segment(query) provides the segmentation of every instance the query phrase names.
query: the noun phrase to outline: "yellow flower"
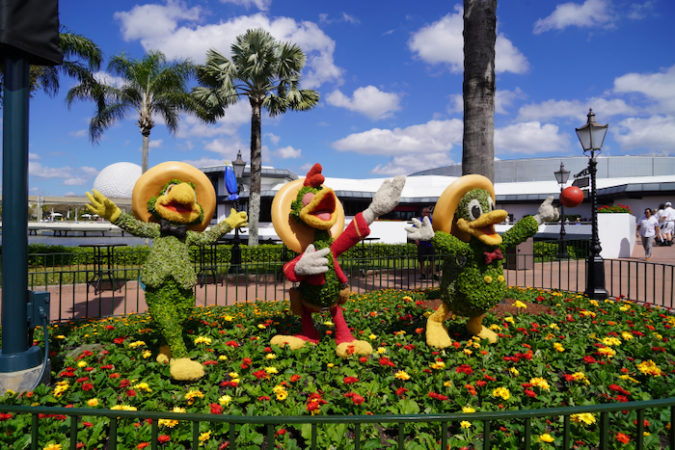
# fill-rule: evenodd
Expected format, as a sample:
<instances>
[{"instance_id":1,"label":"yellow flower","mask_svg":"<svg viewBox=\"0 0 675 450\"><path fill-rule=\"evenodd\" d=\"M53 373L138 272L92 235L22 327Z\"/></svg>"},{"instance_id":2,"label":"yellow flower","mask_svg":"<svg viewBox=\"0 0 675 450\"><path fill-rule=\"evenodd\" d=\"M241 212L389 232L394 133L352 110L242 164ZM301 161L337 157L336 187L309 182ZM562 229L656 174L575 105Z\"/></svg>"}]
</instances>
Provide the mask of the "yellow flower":
<instances>
[{"instance_id":1,"label":"yellow flower","mask_svg":"<svg viewBox=\"0 0 675 450\"><path fill-rule=\"evenodd\" d=\"M445 368L445 363L441 361L438 361L431 364L430 365L431 368L436 370L440 370L444 368Z\"/></svg>"},{"instance_id":2,"label":"yellow flower","mask_svg":"<svg viewBox=\"0 0 675 450\"><path fill-rule=\"evenodd\" d=\"M490 284L493 281L491 276L487 275L485 275L484 278L484 280L486 284Z\"/></svg>"},{"instance_id":3,"label":"yellow flower","mask_svg":"<svg viewBox=\"0 0 675 450\"><path fill-rule=\"evenodd\" d=\"M221 355L217 358L221 361L227 360L228 359L226 355Z\"/></svg>"},{"instance_id":4,"label":"yellow flower","mask_svg":"<svg viewBox=\"0 0 675 450\"><path fill-rule=\"evenodd\" d=\"M138 408L128 405L123 404L119 405L115 405L109 409L114 410L119 410L132 411L136 411L137 409Z\"/></svg>"},{"instance_id":5,"label":"yellow flower","mask_svg":"<svg viewBox=\"0 0 675 450\"><path fill-rule=\"evenodd\" d=\"M55 338L61 340L65 339L65 336L63 335L58 335L56 336L55 337Z\"/></svg>"},{"instance_id":6,"label":"yellow flower","mask_svg":"<svg viewBox=\"0 0 675 450\"><path fill-rule=\"evenodd\" d=\"M210 439L211 438L211 434L210 431L207 431L200 434L199 439L200 442L204 442Z\"/></svg>"},{"instance_id":7,"label":"yellow flower","mask_svg":"<svg viewBox=\"0 0 675 450\"><path fill-rule=\"evenodd\" d=\"M586 384L588 385L591 383L583 372L576 372L572 374L572 377L574 381L582 381Z\"/></svg>"},{"instance_id":8,"label":"yellow flower","mask_svg":"<svg viewBox=\"0 0 675 450\"><path fill-rule=\"evenodd\" d=\"M278 400L282 401L285 400L288 396L288 392L284 390L282 391L278 391L276 394L277 401Z\"/></svg>"},{"instance_id":9,"label":"yellow flower","mask_svg":"<svg viewBox=\"0 0 675 450\"><path fill-rule=\"evenodd\" d=\"M505 318L504 317L504 321L508 322L512 324L516 323L515 322L513 318L514 317L509 316Z\"/></svg>"},{"instance_id":10,"label":"yellow flower","mask_svg":"<svg viewBox=\"0 0 675 450\"><path fill-rule=\"evenodd\" d=\"M580 413L578 414L574 414L570 415L570 418L573 422L584 425L590 425L595 424L596 420L594 415L590 413Z\"/></svg>"},{"instance_id":11,"label":"yellow flower","mask_svg":"<svg viewBox=\"0 0 675 450\"><path fill-rule=\"evenodd\" d=\"M43 450L62 450L62 448L61 444L53 443L51 443L44 447L43 446Z\"/></svg>"},{"instance_id":12,"label":"yellow flower","mask_svg":"<svg viewBox=\"0 0 675 450\"><path fill-rule=\"evenodd\" d=\"M624 340L629 341L627 340L632 340L634 337L631 332L624 331L621 334L621 336Z\"/></svg>"},{"instance_id":13,"label":"yellow flower","mask_svg":"<svg viewBox=\"0 0 675 450\"><path fill-rule=\"evenodd\" d=\"M510 368L509 370L514 376L518 376L519 375L519 371L514 367Z\"/></svg>"},{"instance_id":14,"label":"yellow flower","mask_svg":"<svg viewBox=\"0 0 675 450\"><path fill-rule=\"evenodd\" d=\"M82 368L87 366L88 365L87 362L80 360L77 364L78 367Z\"/></svg>"},{"instance_id":15,"label":"yellow flower","mask_svg":"<svg viewBox=\"0 0 675 450\"><path fill-rule=\"evenodd\" d=\"M492 393L493 397L497 397L501 398L505 400L509 400L510 396L510 392L508 388L503 387L499 387L499 388L494 389Z\"/></svg>"},{"instance_id":16,"label":"yellow flower","mask_svg":"<svg viewBox=\"0 0 675 450\"><path fill-rule=\"evenodd\" d=\"M597 300L589 300L589 302L592 306L597 307L599 306L599 304Z\"/></svg>"},{"instance_id":17,"label":"yellow flower","mask_svg":"<svg viewBox=\"0 0 675 450\"><path fill-rule=\"evenodd\" d=\"M619 310L623 312L627 311L631 309L631 306L629 305L624 305L620 307L619 306Z\"/></svg>"},{"instance_id":18,"label":"yellow flower","mask_svg":"<svg viewBox=\"0 0 675 450\"><path fill-rule=\"evenodd\" d=\"M377 354L382 354L386 353L387 349L384 347L378 347L376 351Z\"/></svg>"},{"instance_id":19,"label":"yellow flower","mask_svg":"<svg viewBox=\"0 0 675 450\"><path fill-rule=\"evenodd\" d=\"M229 373L228 374L231 379L238 379L239 377L238 373L234 372L231 372Z\"/></svg>"},{"instance_id":20,"label":"yellow flower","mask_svg":"<svg viewBox=\"0 0 675 450\"><path fill-rule=\"evenodd\" d=\"M143 341L140 340L133 342L129 344L130 349L131 348L135 348L140 346L144 346L147 344Z\"/></svg>"},{"instance_id":21,"label":"yellow flower","mask_svg":"<svg viewBox=\"0 0 675 450\"><path fill-rule=\"evenodd\" d=\"M99 401L97 398L93 398L86 401L87 405L91 407L95 407L99 405Z\"/></svg>"},{"instance_id":22,"label":"yellow flower","mask_svg":"<svg viewBox=\"0 0 675 450\"><path fill-rule=\"evenodd\" d=\"M557 342L553 344L554 349L559 352L564 352L565 350L565 348L559 343Z\"/></svg>"},{"instance_id":23,"label":"yellow flower","mask_svg":"<svg viewBox=\"0 0 675 450\"><path fill-rule=\"evenodd\" d=\"M527 305L519 300L518 300L514 302L514 306L519 309L526 309L527 307Z\"/></svg>"},{"instance_id":24,"label":"yellow flower","mask_svg":"<svg viewBox=\"0 0 675 450\"><path fill-rule=\"evenodd\" d=\"M554 323L551 323L549 326L549 328L556 330L559 330L560 329L558 325Z\"/></svg>"},{"instance_id":25,"label":"yellow flower","mask_svg":"<svg viewBox=\"0 0 675 450\"><path fill-rule=\"evenodd\" d=\"M327 321L322 324L328 327L333 327L334 325L335 324L331 321Z\"/></svg>"},{"instance_id":26,"label":"yellow flower","mask_svg":"<svg viewBox=\"0 0 675 450\"><path fill-rule=\"evenodd\" d=\"M545 434L541 434L538 438L539 442L549 443L554 442L554 438L549 434L547 433L543 433Z\"/></svg>"},{"instance_id":27,"label":"yellow flower","mask_svg":"<svg viewBox=\"0 0 675 450\"><path fill-rule=\"evenodd\" d=\"M223 395L218 400L221 405L226 406L232 401L232 397L228 395Z\"/></svg>"},{"instance_id":28,"label":"yellow flower","mask_svg":"<svg viewBox=\"0 0 675 450\"><path fill-rule=\"evenodd\" d=\"M536 377L535 378L531 378L530 383L534 386L541 388L542 390L549 391L550 387L548 383L544 378Z\"/></svg>"},{"instance_id":29,"label":"yellow flower","mask_svg":"<svg viewBox=\"0 0 675 450\"><path fill-rule=\"evenodd\" d=\"M371 333L368 337L369 339L373 340L377 339L377 336Z\"/></svg>"},{"instance_id":30,"label":"yellow flower","mask_svg":"<svg viewBox=\"0 0 675 450\"><path fill-rule=\"evenodd\" d=\"M413 299L409 296L406 296L402 297L402 299L404 302L411 302Z\"/></svg>"},{"instance_id":31,"label":"yellow flower","mask_svg":"<svg viewBox=\"0 0 675 450\"><path fill-rule=\"evenodd\" d=\"M493 324L488 328L493 331L501 331L502 329L499 325L495 324Z\"/></svg>"},{"instance_id":32,"label":"yellow flower","mask_svg":"<svg viewBox=\"0 0 675 450\"><path fill-rule=\"evenodd\" d=\"M464 348L463 353L465 353L465 354L470 356L473 352L469 349L465 349Z\"/></svg>"},{"instance_id":33,"label":"yellow flower","mask_svg":"<svg viewBox=\"0 0 675 450\"><path fill-rule=\"evenodd\" d=\"M632 382L636 384L640 383L639 380L636 379L628 375L620 375L619 378L626 380L632 381Z\"/></svg>"},{"instance_id":34,"label":"yellow flower","mask_svg":"<svg viewBox=\"0 0 675 450\"><path fill-rule=\"evenodd\" d=\"M184 397L188 402L188 404L192 404L196 398L202 398L205 396L204 395L201 391L197 390L189 390L184 396Z\"/></svg>"},{"instance_id":35,"label":"yellow flower","mask_svg":"<svg viewBox=\"0 0 675 450\"><path fill-rule=\"evenodd\" d=\"M599 353L602 355L604 355L610 358L616 355L616 351L609 347L603 347L598 349L598 353Z\"/></svg>"},{"instance_id":36,"label":"yellow flower","mask_svg":"<svg viewBox=\"0 0 675 450\"><path fill-rule=\"evenodd\" d=\"M327 363L327 367L330 368L332 368L336 365L333 363Z\"/></svg>"},{"instance_id":37,"label":"yellow flower","mask_svg":"<svg viewBox=\"0 0 675 450\"><path fill-rule=\"evenodd\" d=\"M661 376L663 373L659 367L651 360L647 360L649 361L644 361L638 364L637 367L643 374L657 376Z\"/></svg>"},{"instance_id":38,"label":"yellow flower","mask_svg":"<svg viewBox=\"0 0 675 450\"><path fill-rule=\"evenodd\" d=\"M265 367L264 371L265 370L267 374L277 374L278 372L278 371L275 367L271 366L269 367Z\"/></svg>"},{"instance_id":39,"label":"yellow flower","mask_svg":"<svg viewBox=\"0 0 675 450\"><path fill-rule=\"evenodd\" d=\"M54 389L53 395L56 397L60 397L65 391L69 389L70 385L67 381L59 381Z\"/></svg>"},{"instance_id":40,"label":"yellow flower","mask_svg":"<svg viewBox=\"0 0 675 450\"><path fill-rule=\"evenodd\" d=\"M471 427L472 426L471 422L467 421L462 421L461 420L460 425L462 429L467 429Z\"/></svg>"},{"instance_id":41,"label":"yellow flower","mask_svg":"<svg viewBox=\"0 0 675 450\"><path fill-rule=\"evenodd\" d=\"M399 371L395 373L395 378L406 381L410 379L411 378L409 374L407 372L400 370Z\"/></svg>"},{"instance_id":42,"label":"yellow flower","mask_svg":"<svg viewBox=\"0 0 675 450\"><path fill-rule=\"evenodd\" d=\"M475 411L475 409L473 407L469 406L464 406L462 409L463 412L468 414L469 413L474 413Z\"/></svg>"},{"instance_id":43,"label":"yellow flower","mask_svg":"<svg viewBox=\"0 0 675 450\"><path fill-rule=\"evenodd\" d=\"M176 426L179 422L178 420L174 419L159 419L158 424L158 426L163 427L172 428Z\"/></svg>"},{"instance_id":44,"label":"yellow flower","mask_svg":"<svg viewBox=\"0 0 675 450\"><path fill-rule=\"evenodd\" d=\"M622 344L621 340L615 337L604 337L601 342L605 345L610 346L618 346Z\"/></svg>"},{"instance_id":45,"label":"yellow flower","mask_svg":"<svg viewBox=\"0 0 675 450\"><path fill-rule=\"evenodd\" d=\"M270 353L266 354L265 358L269 360L271 360L277 358L277 355L273 353Z\"/></svg>"},{"instance_id":46,"label":"yellow flower","mask_svg":"<svg viewBox=\"0 0 675 450\"><path fill-rule=\"evenodd\" d=\"M152 391L149 387L148 383L144 382L142 382L133 386L133 388L139 390L147 392L152 392Z\"/></svg>"},{"instance_id":47,"label":"yellow flower","mask_svg":"<svg viewBox=\"0 0 675 450\"><path fill-rule=\"evenodd\" d=\"M212 343L212 339L208 337L203 336L199 336L195 338L194 343L197 344L205 344L209 345Z\"/></svg>"},{"instance_id":48,"label":"yellow flower","mask_svg":"<svg viewBox=\"0 0 675 450\"><path fill-rule=\"evenodd\" d=\"M500 282L504 282L505 280L504 276L503 275L499 275L497 278L498 281Z\"/></svg>"}]
</instances>

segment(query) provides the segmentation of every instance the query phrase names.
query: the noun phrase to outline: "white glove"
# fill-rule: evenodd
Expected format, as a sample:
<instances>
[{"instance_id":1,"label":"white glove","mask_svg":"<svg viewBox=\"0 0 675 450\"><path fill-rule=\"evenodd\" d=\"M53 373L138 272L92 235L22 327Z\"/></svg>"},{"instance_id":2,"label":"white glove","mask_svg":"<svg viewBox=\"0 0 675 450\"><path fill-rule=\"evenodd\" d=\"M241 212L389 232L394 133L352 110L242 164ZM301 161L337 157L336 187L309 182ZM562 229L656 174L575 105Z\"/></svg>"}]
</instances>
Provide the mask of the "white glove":
<instances>
[{"instance_id":1,"label":"white glove","mask_svg":"<svg viewBox=\"0 0 675 450\"><path fill-rule=\"evenodd\" d=\"M410 227L406 227L405 230L407 233L407 237L412 240L427 241L431 240L434 236L434 231L431 223L428 217L424 217L422 223L418 218L413 218L412 221L414 226Z\"/></svg>"},{"instance_id":2,"label":"white glove","mask_svg":"<svg viewBox=\"0 0 675 450\"><path fill-rule=\"evenodd\" d=\"M294 267L296 275L309 276L324 273L328 271L328 260L326 257L330 251L329 247L316 251L314 245L310 243Z\"/></svg>"},{"instance_id":3,"label":"white glove","mask_svg":"<svg viewBox=\"0 0 675 450\"><path fill-rule=\"evenodd\" d=\"M553 222L558 219L559 215L558 209L552 206L553 196L549 196L540 206L536 215L533 216L539 225L545 222Z\"/></svg>"},{"instance_id":4,"label":"white glove","mask_svg":"<svg viewBox=\"0 0 675 450\"><path fill-rule=\"evenodd\" d=\"M393 210L400 200L400 196L406 180L405 176L397 176L390 180L383 181L383 183L375 194L371 203L365 211L363 211L363 216L367 223L370 224L377 218Z\"/></svg>"}]
</instances>

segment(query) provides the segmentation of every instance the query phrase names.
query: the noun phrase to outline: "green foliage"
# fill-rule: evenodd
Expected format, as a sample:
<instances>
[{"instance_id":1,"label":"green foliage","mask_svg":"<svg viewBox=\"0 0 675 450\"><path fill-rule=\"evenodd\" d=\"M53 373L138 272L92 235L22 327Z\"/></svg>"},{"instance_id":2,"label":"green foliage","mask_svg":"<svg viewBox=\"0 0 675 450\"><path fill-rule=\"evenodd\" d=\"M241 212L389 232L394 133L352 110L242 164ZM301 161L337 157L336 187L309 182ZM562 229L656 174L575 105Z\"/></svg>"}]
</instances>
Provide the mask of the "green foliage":
<instances>
[{"instance_id":1,"label":"green foliage","mask_svg":"<svg viewBox=\"0 0 675 450\"><path fill-rule=\"evenodd\" d=\"M624 204L620 204L614 205L605 205L598 207L597 212L600 213L625 213L632 214L632 211L630 207Z\"/></svg>"}]
</instances>

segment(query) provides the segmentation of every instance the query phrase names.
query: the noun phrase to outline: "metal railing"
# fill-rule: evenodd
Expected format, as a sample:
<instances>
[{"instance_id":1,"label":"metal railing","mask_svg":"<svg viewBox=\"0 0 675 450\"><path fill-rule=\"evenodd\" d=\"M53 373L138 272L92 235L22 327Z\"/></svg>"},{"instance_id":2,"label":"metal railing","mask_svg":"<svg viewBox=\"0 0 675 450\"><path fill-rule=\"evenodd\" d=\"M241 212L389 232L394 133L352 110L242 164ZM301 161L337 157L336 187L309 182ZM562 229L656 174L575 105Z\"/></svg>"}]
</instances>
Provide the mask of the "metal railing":
<instances>
[{"instance_id":1,"label":"metal railing","mask_svg":"<svg viewBox=\"0 0 675 450\"><path fill-rule=\"evenodd\" d=\"M139 440L134 432L135 443L120 441L119 430L125 421L152 419L149 448L158 449L159 419L171 419L190 423L192 432L190 441L181 443L195 449L200 447L200 423L208 423L208 429L215 429L215 424L228 424L228 430L219 438L227 442L227 448L232 449L251 442L241 442L241 425L257 426L263 438L260 448L267 449L276 448L275 437L279 426L293 428L297 431L305 424L310 426L309 437L303 439L305 448L326 448L326 442L320 439L322 429L336 424L347 424L349 448L360 449L363 444L364 426L379 426L378 435L392 436L386 446L402 449L410 442L416 441L416 435L406 433L406 425L415 423L436 424L436 439L442 449L448 448L448 443L453 431L458 429L461 421L471 420L473 424L482 423L482 449L491 449L495 424L503 425L515 422L522 423L522 432L518 433L517 448L528 449L537 442L533 435L533 422L537 419L548 419L547 426L551 428L557 427L552 433L562 436L562 449L572 449L572 429L571 418L573 414L588 413L599 416L596 432L597 446L600 450L610 448L610 437L612 433L612 413L620 412L623 416L635 421L635 428L630 438L636 449L644 449L644 414L669 409L670 423L675 423L675 397L655 400L541 409L492 412L438 414L347 416L343 415L321 416L241 416L142 411L107 410L97 409L3 405L3 410L7 413L31 416L31 420L23 421L23 428L14 430L15 436L30 435L30 449L40 449L40 414L57 415L70 418L69 426L60 428L65 435L71 449L79 448L78 434L82 429L82 417L95 417L99 420L105 420L107 441L103 447L112 450L119 448L135 448ZM675 425L658 436L662 444L675 449ZM381 427L391 423L392 428Z\"/></svg>"}]
</instances>

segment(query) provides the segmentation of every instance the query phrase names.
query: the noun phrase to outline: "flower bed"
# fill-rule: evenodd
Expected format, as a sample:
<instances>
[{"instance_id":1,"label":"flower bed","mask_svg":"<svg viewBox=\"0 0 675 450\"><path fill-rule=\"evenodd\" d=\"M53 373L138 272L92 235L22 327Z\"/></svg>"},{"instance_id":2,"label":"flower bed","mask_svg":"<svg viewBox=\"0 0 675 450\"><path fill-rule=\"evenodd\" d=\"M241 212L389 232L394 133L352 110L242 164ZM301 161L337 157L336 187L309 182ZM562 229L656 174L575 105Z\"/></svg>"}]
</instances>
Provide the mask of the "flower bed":
<instances>
[{"instance_id":1,"label":"flower bed","mask_svg":"<svg viewBox=\"0 0 675 450\"><path fill-rule=\"evenodd\" d=\"M467 337L462 318L446 321L456 344L445 350L432 349L424 343L424 329L434 292L377 291L353 297L346 305L346 318L362 339L369 339L376 353L369 357L337 358L328 314L318 324L324 336L320 344L295 351L268 346L272 335L299 331L299 321L288 312L288 302L241 304L231 307L197 308L189 328L190 355L206 365L206 377L194 383L181 383L170 380L168 365L155 362L160 338L145 315L55 326L50 331L52 351L52 383L20 396L10 392L0 397L0 404L56 406L259 416L404 414L464 412L466 419L450 426L448 442L451 448L480 446L483 423L472 420L472 413L656 399L675 396L675 317L670 312L616 299L598 302L573 294L514 288L510 292L511 304L488 314L484 322L502 336L496 345ZM30 446L30 415L0 413L0 447L19 448ZM39 431L41 448L68 448L69 424L65 416L41 416ZM117 430L121 448L145 448L152 439L150 420L122 420ZM162 418L157 439L164 448L188 448L193 431L189 422ZM110 419L83 416L78 429L78 442L86 449L106 446ZM648 410L644 414L645 448L659 448L671 427L668 411ZM592 414L572 415L572 439L581 448L593 448L599 441L599 417ZM635 445L635 411L610 416L613 446ZM532 421L532 436L542 447L562 445L562 419ZM517 448L524 429L520 421L493 425L490 441L495 448ZM435 448L439 441L437 424L412 423L405 426L411 448ZM282 448L302 448L308 445L310 426L276 426L274 440ZM343 423L319 427L320 447L348 448L354 436ZM397 429L375 426L361 429L362 448L381 448L396 442ZM206 448L226 448L229 425L200 422L199 439ZM264 427L244 425L237 429L237 448L258 448L267 438Z\"/></svg>"}]
</instances>

